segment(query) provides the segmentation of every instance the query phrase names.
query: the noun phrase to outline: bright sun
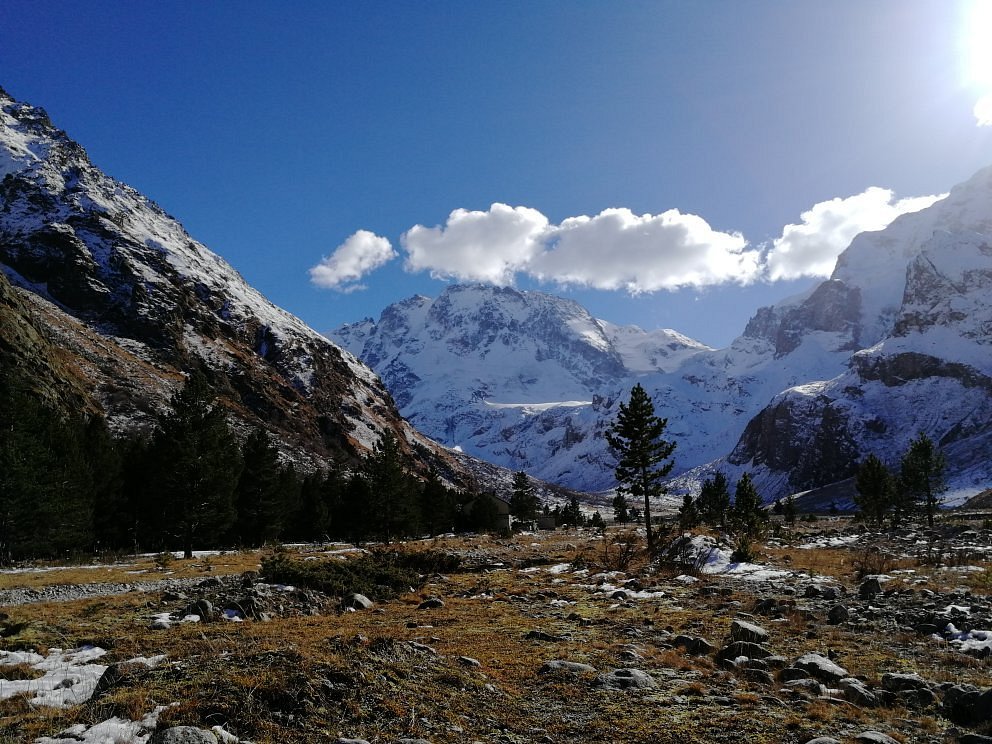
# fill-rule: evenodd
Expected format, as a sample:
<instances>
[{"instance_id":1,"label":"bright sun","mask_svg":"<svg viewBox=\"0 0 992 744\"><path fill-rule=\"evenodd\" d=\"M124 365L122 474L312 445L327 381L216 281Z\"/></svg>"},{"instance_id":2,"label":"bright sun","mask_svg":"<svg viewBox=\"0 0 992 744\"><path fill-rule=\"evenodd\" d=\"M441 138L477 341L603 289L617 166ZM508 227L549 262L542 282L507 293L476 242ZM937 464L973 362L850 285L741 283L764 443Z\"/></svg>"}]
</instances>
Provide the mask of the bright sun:
<instances>
[{"instance_id":1,"label":"bright sun","mask_svg":"<svg viewBox=\"0 0 992 744\"><path fill-rule=\"evenodd\" d=\"M977 122L979 126L992 126L992 0L972 0L970 11L967 20L967 73L970 84L976 88L980 96L973 109Z\"/></svg>"}]
</instances>

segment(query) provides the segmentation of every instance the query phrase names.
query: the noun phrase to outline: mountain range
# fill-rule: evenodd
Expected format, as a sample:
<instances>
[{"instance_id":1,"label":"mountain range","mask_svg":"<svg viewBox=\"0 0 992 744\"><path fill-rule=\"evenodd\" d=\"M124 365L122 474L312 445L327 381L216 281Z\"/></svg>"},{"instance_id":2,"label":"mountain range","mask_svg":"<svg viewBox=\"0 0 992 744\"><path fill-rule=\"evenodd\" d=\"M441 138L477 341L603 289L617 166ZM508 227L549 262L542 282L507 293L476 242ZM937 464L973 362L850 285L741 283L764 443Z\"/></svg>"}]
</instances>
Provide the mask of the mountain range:
<instances>
[{"instance_id":1,"label":"mountain range","mask_svg":"<svg viewBox=\"0 0 992 744\"><path fill-rule=\"evenodd\" d=\"M895 467L910 440L922 431L939 444L948 459L949 501L975 493L992 481L992 168L986 167L927 209L902 215L882 231L860 233L838 259L832 275L803 294L757 311L727 349L711 349L672 330L648 331L595 319L579 304L544 293L489 286L451 286L435 299L418 296L385 308L379 319L344 325L328 335L378 371L405 418L438 441L500 465L578 490L595 491L612 487L614 461L603 436L635 382L649 390L659 414L668 418L668 435L677 441L675 490L694 490L702 479L719 468L730 476L750 472L767 500L850 478L861 458L873 452Z\"/></svg>"},{"instance_id":2,"label":"mountain range","mask_svg":"<svg viewBox=\"0 0 992 744\"><path fill-rule=\"evenodd\" d=\"M425 437L403 420L379 378L365 365L289 313L271 304L226 262L187 234L180 223L140 193L104 174L92 164L83 148L54 126L43 109L16 101L0 88L0 342L0 365L28 380L36 393L53 405L103 414L114 432L149 432L191 369L202 369L236 429L261 426L277 437L283 454L308 469L331 462L347 467L372 448L384 431L392 432L418 469L434 468L455 483L470 477L464 461Z\"/></svg>"}]
</instances>

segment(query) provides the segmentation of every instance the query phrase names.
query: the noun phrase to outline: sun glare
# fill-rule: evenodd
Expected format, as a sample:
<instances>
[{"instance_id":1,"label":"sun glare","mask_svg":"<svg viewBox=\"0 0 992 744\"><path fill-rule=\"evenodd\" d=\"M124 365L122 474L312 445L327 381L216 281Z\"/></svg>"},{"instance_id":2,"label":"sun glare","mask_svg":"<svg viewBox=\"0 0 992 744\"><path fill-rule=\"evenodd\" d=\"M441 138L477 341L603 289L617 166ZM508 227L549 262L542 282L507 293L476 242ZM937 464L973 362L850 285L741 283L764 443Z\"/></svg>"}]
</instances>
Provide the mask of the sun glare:
<instances>
[{"instance_id":1,"label":"sun glare","mask_svg":"<svg viewBox=\"0 0 992 744\"><path fill-rule=\"evenodd\" d=\"M980 97L975 104L973 111L979 126L992 126L992 0L972 0L967 19L967 71L968 83L975 88Z\"/></svg>"}]
</instances>

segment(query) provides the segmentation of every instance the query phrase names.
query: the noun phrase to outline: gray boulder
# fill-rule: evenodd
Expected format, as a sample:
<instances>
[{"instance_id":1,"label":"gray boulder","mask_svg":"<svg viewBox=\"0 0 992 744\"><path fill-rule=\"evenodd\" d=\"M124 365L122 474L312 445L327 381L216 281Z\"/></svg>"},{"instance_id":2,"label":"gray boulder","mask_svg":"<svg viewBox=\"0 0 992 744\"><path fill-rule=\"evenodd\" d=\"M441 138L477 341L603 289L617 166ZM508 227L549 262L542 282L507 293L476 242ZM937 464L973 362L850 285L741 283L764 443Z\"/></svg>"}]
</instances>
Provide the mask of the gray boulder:
<instances>
[{"instance_id":1,"label":"gray boulder","mask_svg":"<svg viewBox=\"0 0 992 744\"><path fill-rule=\"evenodd\" d=\"M708 655L714 651L715 647L703 638L685 635L677 635L671 641L676 647L680 647L687 653L691 655Z\"/></svg>"},{"instance_id":2,"label":"gray boulder","mask_svg":"<svg viewBox=\"0 0 992 744\"><path fill-rule=\"evenodd\" d=\"M651 675L639 669L619 669L598 676L594 684L598 686L616 690L645 689L654 688L657 684Z\"/></svg>"},{"instance_id":3,"label":"gray boulder","mask_svg":"<svg viewBox=\"0 0 992 744\"><path fill-rule=\"evenodd\" d=\"M943 705L947 717L956 722L967 724L977 724L992 720L992 687L984 690L971 685L962 684L952 686L945 691Z\"/></svg>"},{"instance_id":4,"label":"gray boulder","mask_svg":"<svg viewBox=\"0 0 992 744\"><path fill-rule=\"evenodd\" d=\"M850 675L845 669L826 657L815 653L810 653L802 656L793 663L795 667L806 670L814 677L828 683L836 683Z\"/></svg>"},{"instance_id":5,"label":"gray boulder","mask_svg":"<svg viewBox=\"0 0 992 744\"><path fill-rule=\"evenodd\" d=\"M883 689L893 692L898 692L910 690L931 689L931 684L922 678L915 674L889 673L885 673L882 677L881 682Z\"/></svg>"},{"instance_id":6,"label":"gray boulder","mask_svg":"<svg viewBox=\"0 0 992 744\"><path fill-rule=\"evenodd\" d=\"M828 620L830 624L837 625L847 621L850 617L850 613L847 607L841 604L837 604L831 608L828 614Z\"/></svg>"},{"instance_id":7,"label":"gray boulder","mask_svg":"<svg viewBox=\"0 0 992 744\"><path fill-rule=\"evenodd\" d=\"M869 577L863 581L859 588L858 594L860 599L870 599L882 592L881 585L877 577Z\"/></svg>"},{"instance_id":8,"label":"gray boulder","mask_svg":"<svg viewBox=\"0 0 992 744\"><path fill-rule=\"evenodd\" d=\"M157 731L148 739L148 744L217 744L217 738L212 732L189 726L179 726Z\"/></svg>"},{"instance_id":9,"label":"gray boulder","mask_svg":"<svg viewBox=\"0 0 992 744\"><path fill-rule=\"evenodd\" d=\"M766 658L772 655L768 649L756 643L744 641L734 641L720 650L716 657L718 661L729 660L735 659L742 656L752 659L757 658L761 659Z\"/></svg>"},{"instance_id":10,"label":"gray boulder","mask_svg":"<svg viewBox=\"0 0 992 744\"><path fill-rule=\"evenodd\" d=\"M844 699L853 704L863 707L870 708L877 707L879 703L878 697L865 686L861 681L854 678L845 678L839 681L839 686L843 693Z\"/></svg>"},{"instance_id":11,"label":"gray boulder","mask_svg":"<svg viewBox=\"0 0 992 744\"><path fill-rule=\"evenodd\" d=\"M881 732L870 730L857 735L856 740L858 742L865 742L871 744L900 744L897 740Z\"/></svg>"},{"instance_id":12,"label":"gray boulder","mask_svg":"<svg viewBox=\"0 0 992 744\"><path fill-rule=\"evenodd\" d=\"M372 609L375 603L363 594L356 593L349 596L344 602L344 607L359 610L365 610Z\"/></svg>"},{"instance_id":13,"label":"gray boulder","mask_svg":"<svg viewBox=\"0 0 992 744\"><path fill-rule=\"evenodd\" d=\"M807 741L805 744L841 744L840 741L832 737L822 736Z\"/></svg>"},{"instance_id":14,"label":"gray boulder","mask_svg":"<svg viewBox=\"0 0 992 744\"><path fill-rule=\"evenodd\" d=\"M552 660L544 663L538 671L539 674L545 674L555 672L564 672L574 674L588 673L597 672L596 668L590 665L582 663L563 660Z\"/></svg>"},{"instance_id":15,"label":"gray boulder","mask_svg":"<svg viewBox=\"0 0 992 744\"><path fill-rule=\"evenodd\" d=\"M759 644L765 643L770 639L770 634L763 628L755 624L740 620L734 620L731 625L731 639L734 641L741 641Z\"/></svg>"}]
</instances>

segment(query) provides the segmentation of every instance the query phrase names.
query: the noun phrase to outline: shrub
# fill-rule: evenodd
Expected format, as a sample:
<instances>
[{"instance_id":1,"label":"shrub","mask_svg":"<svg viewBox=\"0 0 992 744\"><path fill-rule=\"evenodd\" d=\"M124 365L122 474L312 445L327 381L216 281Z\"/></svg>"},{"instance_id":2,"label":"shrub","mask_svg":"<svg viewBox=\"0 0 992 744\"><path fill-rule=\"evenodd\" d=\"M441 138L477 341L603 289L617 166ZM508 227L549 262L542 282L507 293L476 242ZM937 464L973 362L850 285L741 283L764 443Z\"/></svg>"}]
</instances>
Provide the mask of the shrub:
<instances>
[{"instance_id":1,"label":"shrub","mask_svg":"<svg viewBox=\"0 0 992 744\"><path fill-rule=\"evenodd\" d=\"M363 594L377 600L389 599L400 593L423 585L428 575L442 571L451 571L460 567L460 557L434 550L412 552L389 550L378 550L351 560L343 561L332 559L317 561L301 561L279 551L263 559L261 573L268 582L286 584L318 590L330 595Z\"/></svg>"}]
</instances>

